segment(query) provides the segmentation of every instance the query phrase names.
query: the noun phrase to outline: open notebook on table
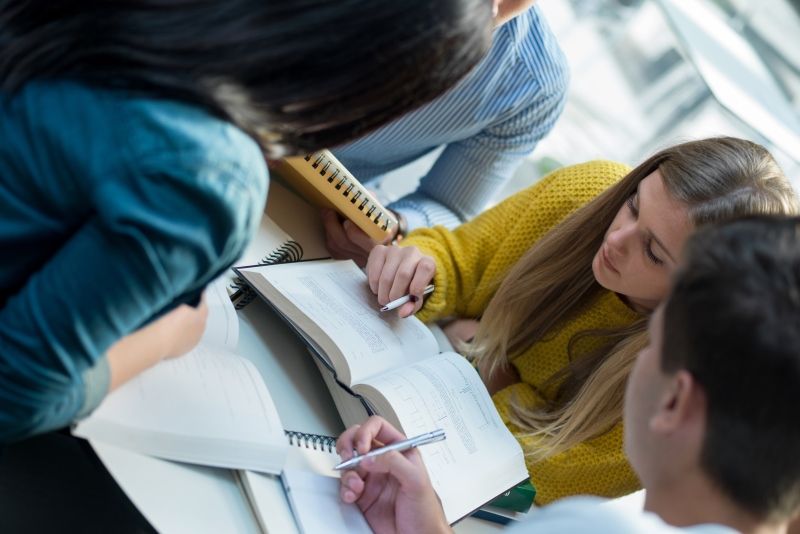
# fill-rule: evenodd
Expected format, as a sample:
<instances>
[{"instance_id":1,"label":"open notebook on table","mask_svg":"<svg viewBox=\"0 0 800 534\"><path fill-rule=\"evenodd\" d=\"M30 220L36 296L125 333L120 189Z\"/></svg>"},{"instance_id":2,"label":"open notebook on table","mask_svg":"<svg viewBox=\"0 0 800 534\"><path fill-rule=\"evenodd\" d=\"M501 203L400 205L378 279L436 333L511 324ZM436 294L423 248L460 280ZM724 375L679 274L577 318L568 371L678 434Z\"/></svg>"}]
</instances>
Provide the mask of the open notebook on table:
<instances>
[{"instance_id":1,"label":"open notebook on table","mask_svg":"<svg viewBox=\"0 0 800 534\"><path fill-rule=\"evenodd\" d=\"M322 260L293 264L236 268L237 273L271 304L303 336L330 374L327 381L334 397L348 391L365 399L371 410L385 417L407 435L416 435L443 427L448 440L419 449L449 522L454 522L528 477L521 447L502 422L478 374L462 356L454 353L439 353L437 343L430 331L416 318L400 319L394 314L381 314L367 285L365 274L351 261Z\"/></svg>"},{"instance_id":2,"label":"open notebook on table","mask_svg":"<svg viewBox=\"0 0 800 534\"><path fill-rule=\"evenodd\" d=\"M335 452L335 441L322 436L291 432L293 448L291 447L281 476L282 484L299 532L311 534L322 532L331 533L366 533L371 532L362 514L354 505L344 504L339 497L339 474L332 469L341 460ZM295 525L284 524L280 513L273 513L282 496L267 475L250 471L238 471L238 480L252 507L260 527L265 532L277 532L289 534L295 530Z\"/></svg>"}]
</instances>

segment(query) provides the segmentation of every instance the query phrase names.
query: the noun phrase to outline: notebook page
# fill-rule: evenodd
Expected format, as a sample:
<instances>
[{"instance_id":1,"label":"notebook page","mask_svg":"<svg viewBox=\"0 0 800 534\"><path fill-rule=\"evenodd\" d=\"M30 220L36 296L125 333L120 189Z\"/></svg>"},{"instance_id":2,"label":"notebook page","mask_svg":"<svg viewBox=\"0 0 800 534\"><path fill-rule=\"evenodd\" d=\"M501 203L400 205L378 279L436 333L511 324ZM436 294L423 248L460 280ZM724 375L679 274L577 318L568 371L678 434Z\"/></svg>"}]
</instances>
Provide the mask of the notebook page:
<instances>
[{"instance_id":1,"label":"notebook page","mask_svg":"<svg viewBox=\"0 0 800 534\"><path fill-rule=\"evenodd\" d=\"M339 496L339 479L334 477L327 477L310 471L288 468L282 473L282 478L288 499L300 531L305 534L328 533L368 533L372 532L361 512L356 505L343 503Z\"/></svg>"},{"instance_id":2,"label":"notebook page","mask_svg":"<svg viewBox=\"0 0 800 534\"><path fill-rule=\"evenodd\" d=\"M332 468L342 460L334 451L327 448L305 446L298 444L289 448L285 467L280 482L276 476L244 471L238 473L246 494L263 529L268 532L290 533L299 531L309 533L326 532L370 532L359 510L353 505L346 505L340 501L338 492L339 474ZM297 523L289 525L285 522L287 505Z\"/></svg>"},{"instance_id":3,"label":"notebook page","mask_svg":"<svg viewBox=\"0 0 800 534\"><path fill-rule=\"evenodd\" d=\"M234 354L200 345L184 356L163 361L111 393L91 415L79 423L73 433L82 437L96 440L160 458L212 466L279 472L284 463L287 446L280 419L271 397L258 372L251 362Z\"/></svg>"},{"instance_id":4,"label":"notebook page","mask_svg":"<svg viewBox=\"0 0 800 534\"><path fill-rule=\"evenodd\" d=\"M421 447L420 451L434 487L439 495L449 523L456 521L528 476L521 447L502 422L485 387L477 373L465 358L455 353L443 353L421 362L388 372L367 381L366 385L380 392L397 415L404 433L409 436L417 435L440 428L445 431L446 440Z\"/></svg>"},{"instance_id":5,"label":"notebook page","mask_svg":"<svg viewBox=\"0 0 800 534\"><path fill-rule=\"evenodd\" d=\"M260 222L257 230L242 256L233 265L252 265L260 263L263 258L287 243L293 238L287 233L272 219L268 215L264 214Z\"/></svg>"}]
</instances>

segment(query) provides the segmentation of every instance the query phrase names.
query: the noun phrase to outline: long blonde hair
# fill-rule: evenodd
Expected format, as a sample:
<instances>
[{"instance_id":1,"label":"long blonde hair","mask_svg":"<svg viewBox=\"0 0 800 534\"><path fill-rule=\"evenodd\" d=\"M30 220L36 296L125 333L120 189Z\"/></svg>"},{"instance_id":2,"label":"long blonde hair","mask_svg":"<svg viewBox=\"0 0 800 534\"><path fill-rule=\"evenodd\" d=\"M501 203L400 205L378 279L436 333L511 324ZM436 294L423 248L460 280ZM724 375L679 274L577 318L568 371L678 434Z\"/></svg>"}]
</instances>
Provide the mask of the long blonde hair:
<instances>
[{"instance_id":1,"label":"long blonde hair","mask_svg":"<svg viewBox=\"0 0 800 534\"><path fill-rule=\"evenodd\" d=\"M789 182L768 151L755 143L735 138L721 137L683 143L658 152L592 201L575 212L541 238L508 272L485 310L473 342L466 345L466 352L492 375L529 349L533 344L546 339L564 323L591 305L605 290L596 282L591 268L592 260L617 212L636 190L639 182L658 169L671 196L686 204L694 227L749 215L800 213L800 204ZM646 343L646 317L623 328L580 332L571 338L567 349L570 363L551 377L540 389L547 405L533 409L512 400L511 420L526 433L540 437L542 448L532 454L542 460L605 432L621 419L625 382L637 353Z\"/></svg>"}]
</instances>

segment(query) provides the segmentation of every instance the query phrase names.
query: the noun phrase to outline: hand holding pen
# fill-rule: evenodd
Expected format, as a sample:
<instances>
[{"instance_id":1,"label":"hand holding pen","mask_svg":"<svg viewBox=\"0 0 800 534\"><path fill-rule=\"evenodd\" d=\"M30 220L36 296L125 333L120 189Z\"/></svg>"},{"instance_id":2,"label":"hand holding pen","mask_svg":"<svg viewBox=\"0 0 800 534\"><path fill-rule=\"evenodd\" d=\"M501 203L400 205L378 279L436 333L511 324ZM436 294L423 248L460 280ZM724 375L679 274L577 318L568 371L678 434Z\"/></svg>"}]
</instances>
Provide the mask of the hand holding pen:
<instances>
[{"instance_id":1,"label":"hand holding pen","mask_svg":"<svg viewBox=\"0 0 800 534\"><path fill-rule=\"evenodd\" d=\"M398 308L404 304L408 302L416 302L416 297L410 294L408 294L403 296L388 303L380 308L380 312L385 312L393 310ZM431 293L434 291L435 287L432 283L423 289L423 296Z\"/></svg>"},{"instance_id":2,"label":"hand holding pen","mask_svg":"<svg viewBox=\"0 0 800 534\"><path fill-rule=\"evenodd\" d=\"M391 309L390 304L395 306L395 301L407 297L407 301L397 304L398 315L403 318L416 313L422 306L426 288L433 287L431 283L435 275L436 265L433 258L422 254L418 248L411 246L403 247L391 246L375 246L370 253L366 268L370 289L376 294L379 305Z\"/></svg>"},{"instance_id":3,"label":"hand holding pen","mask_svg":"<svg viewBox=\"0 0 800 534\"><path fill-rule=\"evenodd\" d=\"M388 445L371 450L365 454L361 455L354 448L352 457L335 466L333 470L338 470L355 469L365 460L386 454L393 451L402 452L424 445L444 440L446 436L442 428L410 438L394 442Z\"/></svg>"},{"instance_id":4,"label":"hand holding pen","mask_svg":"<svg viewBox=\"0 0 800 534\"><path fill-rule=\"evenodd\" d=\"M340 496L344 503L356 503L374 532L451 532L416 447L400 452L396 450L371 457L369 461L362 461L357 468L344 471L340 481ZM361 425L352 426L342 434L337 442L337 451L344 461L351 459L354 449L360 458L365 458L375 444L393 445L405 441L405 436L381 417L372 416Z\"/></svg>"}]
</instances>

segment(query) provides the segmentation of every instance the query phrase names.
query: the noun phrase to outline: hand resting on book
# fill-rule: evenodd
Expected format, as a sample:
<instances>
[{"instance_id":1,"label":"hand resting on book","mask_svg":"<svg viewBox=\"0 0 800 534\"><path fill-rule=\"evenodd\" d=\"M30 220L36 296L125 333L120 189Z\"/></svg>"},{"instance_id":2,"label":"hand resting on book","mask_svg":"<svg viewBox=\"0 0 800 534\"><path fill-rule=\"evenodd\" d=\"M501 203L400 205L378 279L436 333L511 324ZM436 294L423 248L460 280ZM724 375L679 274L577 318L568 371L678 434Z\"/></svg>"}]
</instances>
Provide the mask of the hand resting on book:
<instances>
[{"instance_id":1,"label":"hand resting on book","mask_svg":"<svg viewBox=\"0 0 800 534\"><path fill-rule=\"evenodd\" d=\"M435 261L429 256L423 255L417 247L399 247L392 245L374 247L370 253L366 270L371 291L378 296L378 304L382 306L409 293L412 297L411 301L398 308L399 317L407 317L417 312L422 307L424 289L433 280L436 269Z\"/></svg>"},{"instance_id":2,"label":"hand resting on book","mask_svg":"<svg viewBox=\"0 0 800 534\"><path fill-rule=\"evenodd\" d=\"M374 458L365 459L356 470L344 471L340 481L340 496L345 503L354 503L359 507L374 533L395 532L399 534L422 532L451 532L440 503L432 486L419 453L415 448L402 452L390 452ZM346 430L337 441L337 451L343 460L351 459L354 448L360 454L365 454L374 448L404 440L406 436L381 417L372 416L361 425L355 425Z\"/></svg>"}]
</instances>

